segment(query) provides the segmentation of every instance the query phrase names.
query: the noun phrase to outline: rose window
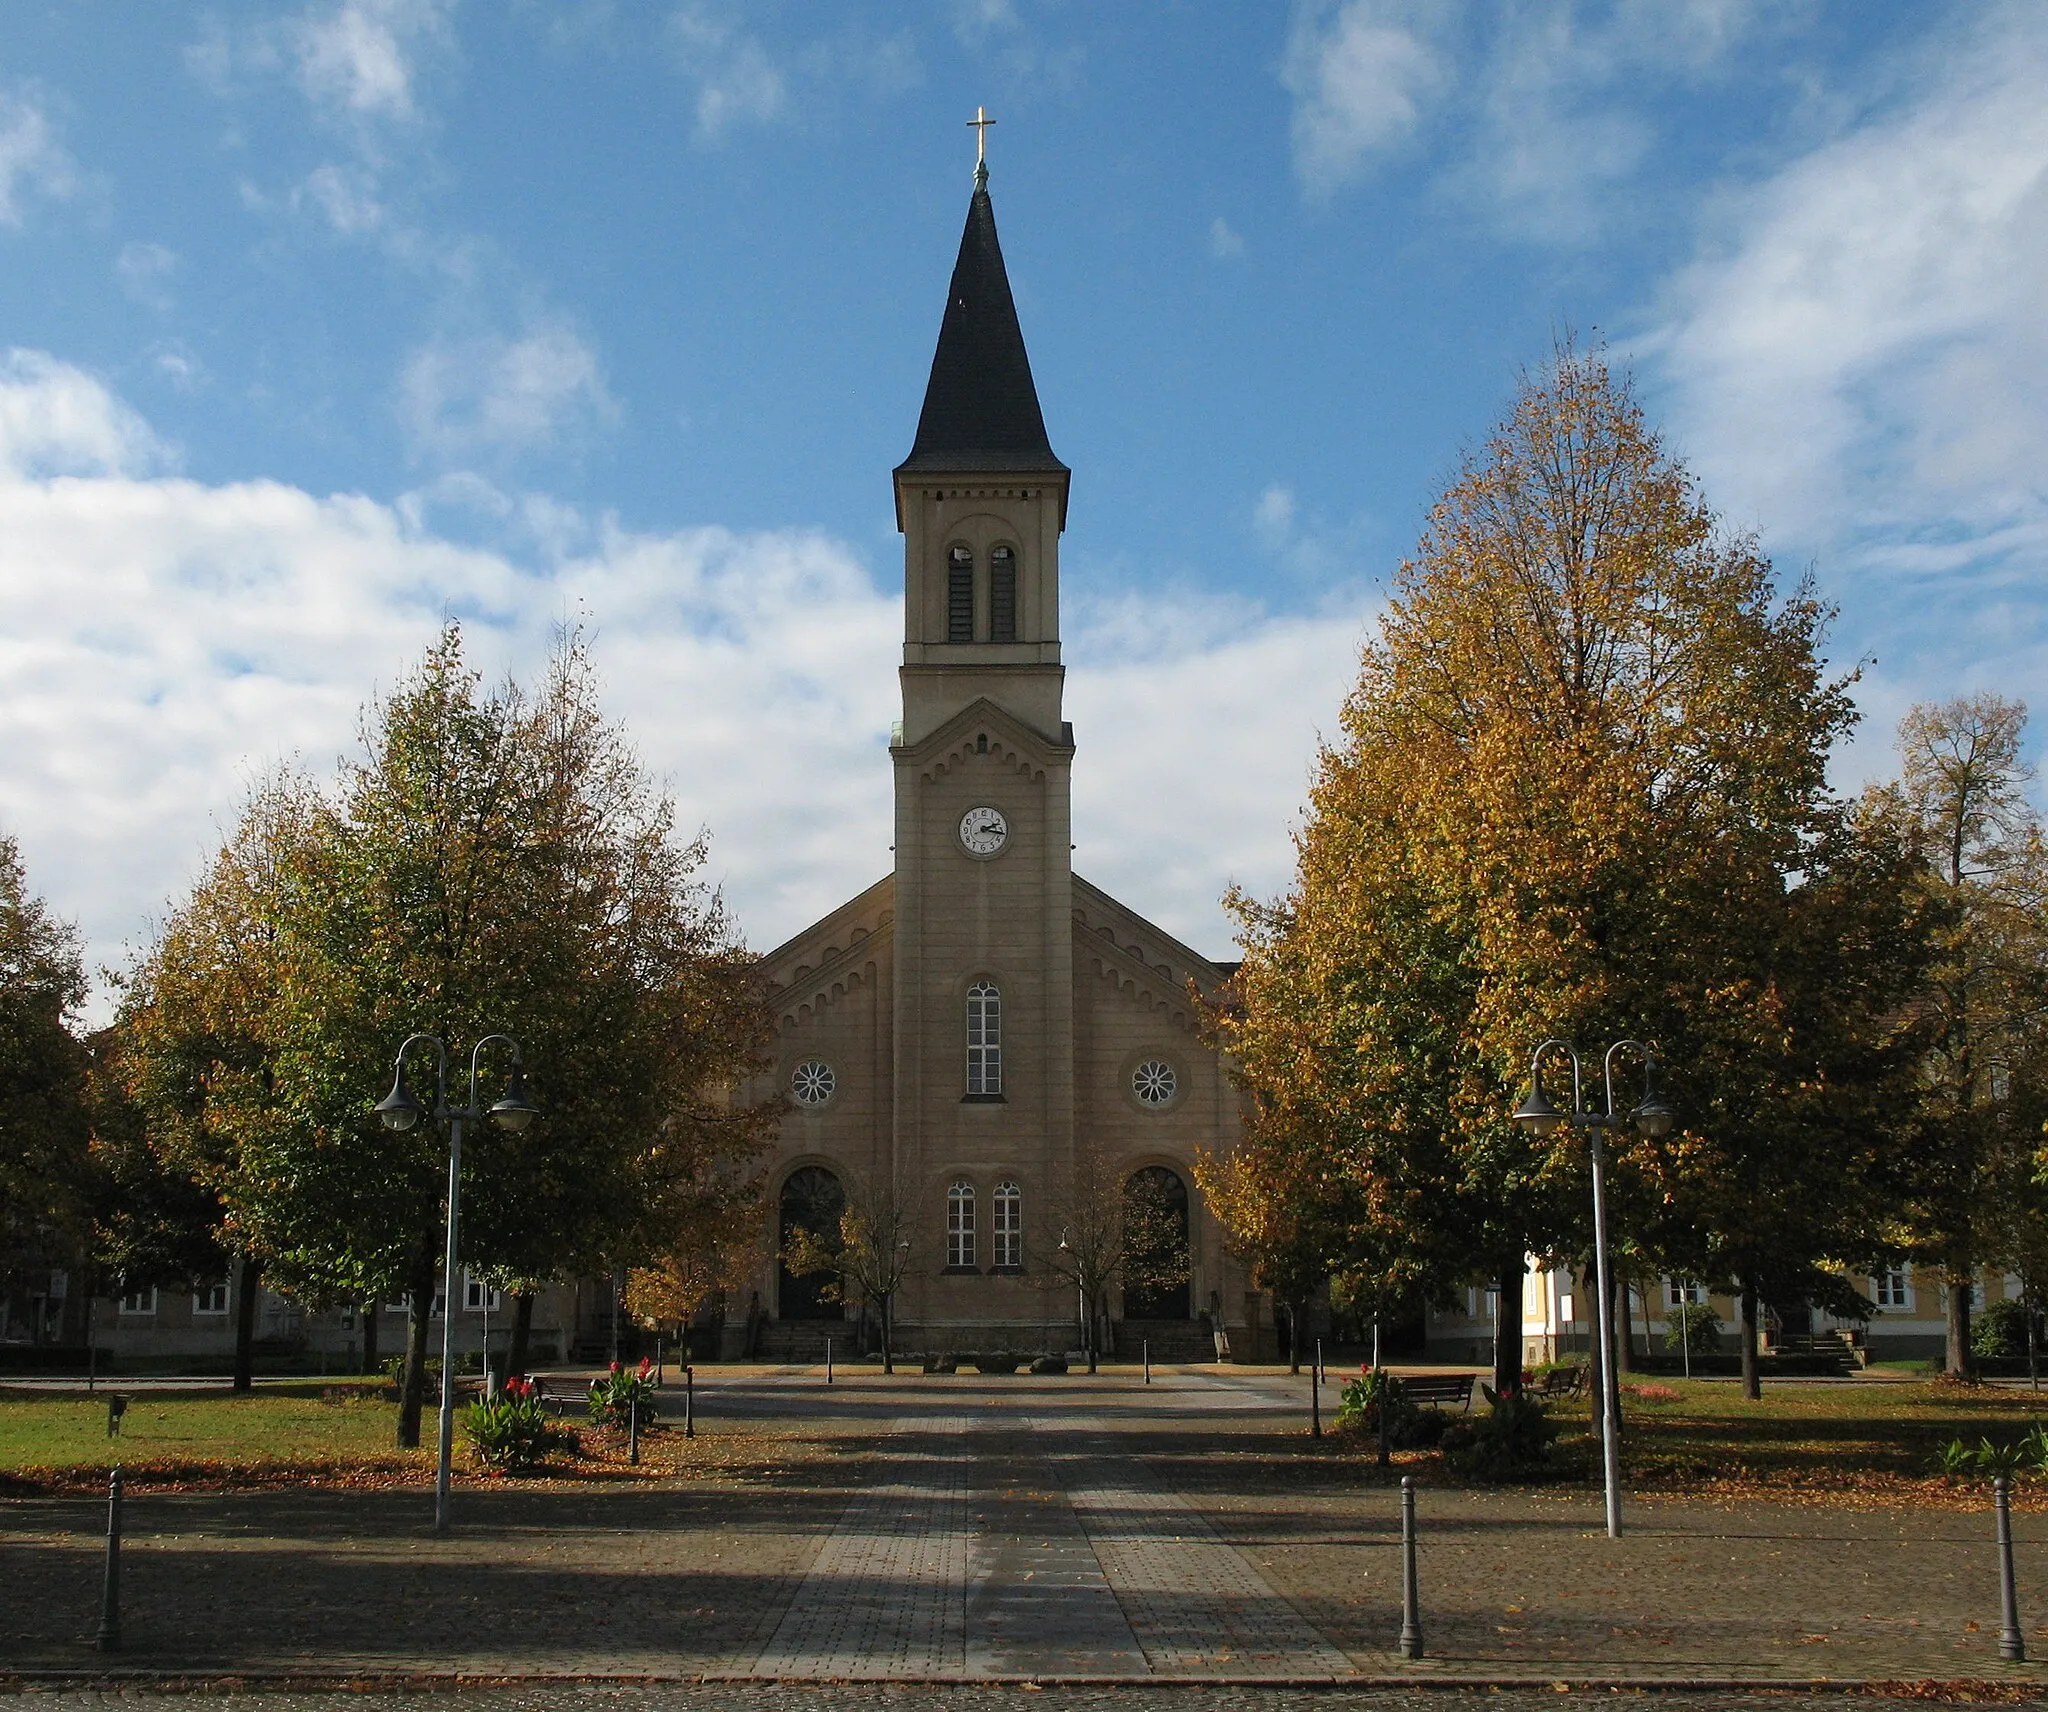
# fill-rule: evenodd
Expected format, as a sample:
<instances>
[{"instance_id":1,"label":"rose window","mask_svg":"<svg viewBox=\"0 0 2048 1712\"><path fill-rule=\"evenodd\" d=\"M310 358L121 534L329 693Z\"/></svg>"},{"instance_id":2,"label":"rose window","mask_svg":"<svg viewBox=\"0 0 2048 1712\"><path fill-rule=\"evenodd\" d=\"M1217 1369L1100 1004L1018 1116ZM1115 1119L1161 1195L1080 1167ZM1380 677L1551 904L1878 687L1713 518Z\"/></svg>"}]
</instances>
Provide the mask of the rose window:
<instances>
[{"instance_id":1,"label":"rose window","mask_svg":"<svg viewBox=\"0 0 2048 1712\"><path fill-rule=\"evenodd\" d=\"M831 1067L822 1061L813 1059L804 1062L797 1066L792 1075L792 1093L797 1103L808 1106L820 1106L831 1098L836 1088L836 1077Z\"/></svg>"},{"instance_id":2,"label":"rose window","mask_svg":"<svg viewBox=\"0 0 2048 1712\"><path fill-rule=\"evenodd\" d=\"M1133 1073L1132 1088L1137 1099L1148 1106L1159 1107L1171 1101L1177 1089L1177 1077L1172 1065L1160 1060L1149 1060L1140 1064Z\"/></svg>"}]
</instances>

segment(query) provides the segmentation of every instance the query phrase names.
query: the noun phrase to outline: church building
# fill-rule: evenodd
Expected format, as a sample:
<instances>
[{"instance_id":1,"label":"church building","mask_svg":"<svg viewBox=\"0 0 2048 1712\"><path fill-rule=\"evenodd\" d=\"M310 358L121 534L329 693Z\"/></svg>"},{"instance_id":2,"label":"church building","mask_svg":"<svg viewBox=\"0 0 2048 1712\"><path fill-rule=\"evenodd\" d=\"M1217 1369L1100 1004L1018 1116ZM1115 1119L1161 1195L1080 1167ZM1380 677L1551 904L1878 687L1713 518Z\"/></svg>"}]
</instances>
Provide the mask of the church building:
<instances>
[{"instance_id":1,"label":"church building","mask_svg":"<svg viewBox=\"0 0 2048 1712\"><path fill-rule=\"evenodd\" d=\"M814 1357L826 1336L873 1342L872 1310L837 1301L828 1276L792 1274L781 1256L796 1228L821 1229L847 1201L893 1210L909 1248L893 1311L896 1347L915 1351L1076 1348L1079 1305L1055 1269L1066 1223L1089 1182L1136 1187L1152 1210L1146 1226L1183 1261L1109 1290L1113 1346L1133 1357L1142 1336L1160 1359L1214 1358L1257 1321L1256 1303L1203 1203L1191 1168L1198 1150L1227 1151L1239 1137L1239 1093L1201 1034L1189 989L1210 993L1230 974L1073 871L1070 790L1077 735L1063 716L1059 564L1071 476L1050 445L998 240L985 167L979 165L913 447L893 474L896 517L905 545L901 722L893 730L894 870L759 962L779 1024L773 1077L745 1090L754 1099L781 1091L791 1104L771 1166L769 1215L742 1336L753 1354Z\"/></svg>"}]
</instances>

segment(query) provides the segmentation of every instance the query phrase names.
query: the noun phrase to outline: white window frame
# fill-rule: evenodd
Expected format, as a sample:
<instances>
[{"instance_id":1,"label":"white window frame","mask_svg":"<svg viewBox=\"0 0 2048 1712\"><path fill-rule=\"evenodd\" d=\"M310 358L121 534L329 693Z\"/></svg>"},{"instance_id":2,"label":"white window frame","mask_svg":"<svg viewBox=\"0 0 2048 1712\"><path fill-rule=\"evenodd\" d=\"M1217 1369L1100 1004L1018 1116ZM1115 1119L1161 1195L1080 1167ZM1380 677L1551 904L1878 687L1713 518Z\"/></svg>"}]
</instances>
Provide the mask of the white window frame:
<instances>
[{"instance_id":1,"label":"white window frame","mask_svg":"<svg viewBox=\"0 0 2048 1712\"><path fill-rule=\"evenodd\" d=\"M1665 1281L1665 1307L1669 1309L1704 1303L1707 1299L1706 1287L1700 1280L1667 1277Z\"/></svg>"},{"instance_id":2,"label":"white window frame","mask_svg":"<svg viewBox=\"0 0 2048 1712\"><path fill-rule=\"evenodd\" d=\"M232 1292L230 1284L226 1279L204 1283L193 1294L193 1312L195 1316L208 1317L224 1316L230 1311ZM211 1305L217 1300L218 1306Z\"/></svg>"},{"instance_id":3,"label":"white window frame","mask_svg":"<svg viewBox=\"0 0 2048 1712\"><path fill-rule=\"evenodd\" d=\"M140 1290L126 1292L119 1299L119 1313L124 1316L137 1317L154 1317L158 1309L158 1289L154 1286L147 1286Z\"/></svg>"},{"instance_id":4,"label":"white window frame","mask_svg":"<svg viewBox=\"0 0 2048 1712\"><path fill-rule=\"evenodd\" d=\"M967 1042L967 1091L969 1095L987 1097L1003 1095L1002 1034L1001 992L995 982L983 979L974 983L968 990L966 1008Z\"/></svg>"},{"instance_id":5,"label":"white window frame","mask_svg":"<svg viewBox=\"0 0 2048 1712\"><path fill-rule=\"evenodd\" d=\"M1910 1311L1913 1306L1913 1288L1910 1269L1905 1267L1893 1267L1871 1274L1872 1302L1877 1308L1884 1311Z\"/></svg>"},{"instance_id":6,"label":"white window frame","mask_svg":"<svg viewBox=\"0 0 2048 1712\"><path fill-rule=\"evenodd\" d=\"M1023 1243L1022 1194L1019 1185L1010 1179L997 1183L994 1193L993 1263L999 1271L1021 1270L1023 1266Z\"/></svg>"},{"instance_id":7,"label":"white window frame","mask_svg":"<svg viewBox=\"0 0 2048 1712\"><path fill-rule=\"evenodd\" d=\"M954 1182L947 1191L947 1270L952 1271L975 1270L977 1265L976 1248L975 1190L971 1183L963 1179Z\"/></svg>"},{"instance_id":8,"label":"white window frame","mask_svg":"<svg viewBox=\"0 0 2048 1712\"><path fill-rule=\"evenodd\" d=\"M476 1313L498 1313L502 1307L502 1290L465 1269L464 1274L464 1311Z\"/></svg>"}]
</instances>

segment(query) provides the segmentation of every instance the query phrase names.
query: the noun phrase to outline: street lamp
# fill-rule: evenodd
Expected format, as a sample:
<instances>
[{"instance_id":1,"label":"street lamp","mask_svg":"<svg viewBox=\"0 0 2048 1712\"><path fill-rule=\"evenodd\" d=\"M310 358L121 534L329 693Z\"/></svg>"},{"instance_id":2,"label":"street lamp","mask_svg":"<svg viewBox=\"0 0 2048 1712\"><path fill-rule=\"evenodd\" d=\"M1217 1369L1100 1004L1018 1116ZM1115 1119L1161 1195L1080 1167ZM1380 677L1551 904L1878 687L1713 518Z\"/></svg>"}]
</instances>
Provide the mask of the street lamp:
<instances>
[{"instance_id":1,"label":"street lamp","mask_svg":"<svg viewBox=\"0 0 2048 1712\"><path fill-rule=\"evenodd\" d=\"M450 1106L447 1095L447 1047L438 1037L417 1032L406 1039L398 1051L392 1091L374 1108L385 1128L399 1134L412 1130L424 1116L447 1123L450 1138L444 1283L443 1365L439 1416L435 1522L436 1532L448 1530L454 1394L454 1328L457 1310L456 1281L459 1184L463 1124L482 1121L475 1092L483 1047L500 1041L512 1049L512 1066L505 1095L489 1108L488 1117L513 1134L524 1130L538 1113L527 1096L520 1049L511 1036L500 1033L484 1036L473 1048L466 1106ZM436 1100L431 1112L413 1095L405 1079L405 1059L411 1047L430 1043L436 1050Z\"/></svg>"},{"instance_id":2,"label":"street lamp","mask_svg":"<svg viewBox=\"0 0 2048 1712\"><path fill-rule=\"evenodd\" d=\"M1646 1046L1632 1040L1618 1041L1608 1048L1603 1059L1605 1111L1589 1111L1583 1102L1581 1058L1573 1044L1554 1037L1541 1043L1532 1056L1529 1091L1512 1115L1514 1122L1537 1137L1547 1137L1566 1124L1589 1132L1594 1204L1597 1319L1601 1365L1601 1401L1607 1535L1621 1538L1619 1442L1620 1428L1619 1391L1615 1366L1610 1303L1602 1131L1630 1122L1647 1138L1666 1136L1675 1123L1675 1112L1657 1093L1654 1083L1654 1057ZM1625 1047L1639 1052L1644 1060L1644 1097L1629 1113L1616 1113L1613 1074L1614 1055ZM1561 1112L1546 1095L1541 1078L1542 1059L1553 1048L1568 1054L1572 1067L1572 1109Z\"/></svg>"}]
</instances>

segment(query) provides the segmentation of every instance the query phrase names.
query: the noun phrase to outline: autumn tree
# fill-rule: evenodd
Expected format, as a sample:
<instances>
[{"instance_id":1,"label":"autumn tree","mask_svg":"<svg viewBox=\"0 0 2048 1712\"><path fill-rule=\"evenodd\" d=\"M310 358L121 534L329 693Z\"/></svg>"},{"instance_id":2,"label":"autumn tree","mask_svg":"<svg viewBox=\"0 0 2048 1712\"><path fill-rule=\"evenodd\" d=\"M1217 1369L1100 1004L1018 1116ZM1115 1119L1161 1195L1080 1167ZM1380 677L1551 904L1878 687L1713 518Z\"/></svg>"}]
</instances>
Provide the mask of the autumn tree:
<instances>
[{"instance_id":1,"label":"autumn tree","mask_svg":"<svg viewBox=\"0 0 2048 1712\"><path fill-rule=\"evenodd\" d=\"M2022 753L2028 712L2022 702L1987 693L1913 707L1898 727L1900 777L1869 795L1868 810L1901 826L1920 856L1914 879L1939 927L1937 953L1915 1003L1928 1038L1919 1065L1916 1147L1905 1199L1907 1234L1913 1250L1938 1266L1946 1285L1946 1371L1959 1376L1971 1372L1970 1297L1979 1267L2011 1263L2038 1247L2022 1215L2035 1198L2024 1190L2040 1140L2041 1077L2048 1020L2048 848L2025 788L2034 776Z\"/></svg>"},{"instance_id":2,"label":"autumn tree","mask_svg":"<svg viewBox=\"0 0 2048 1712\"><path fill-rule=\"evenodd\" d=\"M826 1300L844 1304L863 1303L877 1311L885 1375L893 1373L893 1304L905 1278L911 1274L917 1253L917 1234L924 1222L915 1216L909 1192L887 1175L853 1174L837 1193L837 1206L817 1206L803 1212L793 1221L782 1250L783 1263L797 1276L827 1276L819 1294Z\"/></svg>"},{"instance_id":3,"label":"autumn tree","mask_svg":"<svg viewBox=\"0 0 2048 1712\"><path fill-rule=\"evenodd\" d=\"M1778 1137L1743 1123L1785 1059L1744 1057L1732 1043L1768 1035L1780 923L1830 812L1824 768L1853 710L1819 659L1827 614L1804 583L1782 596L1754 541L1725 532L1602 357L1565 341L1435 503L1415 555L1401 566L1334 743L1320 756L1291 893L1271 906L1237 898L1245 949L1240 1012L1217 1020L1260 1109L1354 1182L1367 1219L1434 1286L1484 1276L1500 1289L1496 1381L1519 1378L1523 1256L1584 1252L1589 1199L1584 1141L1568 1129L1537 1138L1508 1122L1536 1041L1557 1033L1596 1043L1636 1035L1661 1049L1686 1140L1712 1114L1723 1150L1766 1151Z\"/></svg>"},{"instance_id":4,"label":"autumn tree","mask_svg":"<svg viewBox=\"0 0 2048 1712\"><path fill-rule=\"evenodd\" d=\"M1184 1204L1176 1207L1162 1175L1146 1170L1126 1172L1097 1139L1077 1138L1071 1159L1056 1174L1046 1201L1046 1216L1027 1257L1027 1278L1039 1287L1067 1297L1075 1307L1090 1373L1096 1372L1101 1352L1098 1326L1109 1311L1111 1291L1120 1285L1127 1295L1175 1289L1189 1278Z\"/></svg>"}]
</instances>

